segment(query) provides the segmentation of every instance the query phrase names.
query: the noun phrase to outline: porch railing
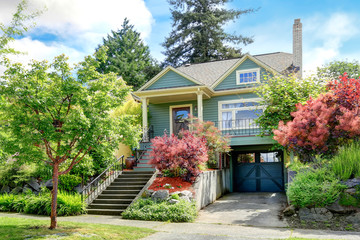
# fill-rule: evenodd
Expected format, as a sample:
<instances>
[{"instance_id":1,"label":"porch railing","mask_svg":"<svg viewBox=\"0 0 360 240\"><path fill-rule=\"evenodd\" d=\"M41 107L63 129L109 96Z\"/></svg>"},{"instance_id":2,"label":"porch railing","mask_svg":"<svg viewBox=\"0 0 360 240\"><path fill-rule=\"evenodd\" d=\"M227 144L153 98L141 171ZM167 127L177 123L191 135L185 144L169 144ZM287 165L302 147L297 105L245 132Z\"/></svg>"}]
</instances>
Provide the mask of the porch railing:
<instances>
[{"instance_id":1,"label":"porch railing","mask_svg":"<svg viewBox=\"0 0 360 240\"><path fill-rule=\"evenodd\" d=\"M124 160L124 155L123 155L117 159L114 163L107 168L98 176L93 180L86 186L84 187L80 193L82 198L82 201L84 201L88 204L89 204L98 196L120 175L123 170Z\"/></svg>"},{"instance_id":2,"label":"porch railing","mask_svg":"<svg viewBox=\"0 0 360 240\"><path fill-rule=\"evenodd\" d=\"M213 121L214 122L216 127L221 130L224 135L237 136L254 136L259 134L260 132L260 126L255 123L255 119L239 119L235 120L231 120Z\"/></svg>"}]
</instances>

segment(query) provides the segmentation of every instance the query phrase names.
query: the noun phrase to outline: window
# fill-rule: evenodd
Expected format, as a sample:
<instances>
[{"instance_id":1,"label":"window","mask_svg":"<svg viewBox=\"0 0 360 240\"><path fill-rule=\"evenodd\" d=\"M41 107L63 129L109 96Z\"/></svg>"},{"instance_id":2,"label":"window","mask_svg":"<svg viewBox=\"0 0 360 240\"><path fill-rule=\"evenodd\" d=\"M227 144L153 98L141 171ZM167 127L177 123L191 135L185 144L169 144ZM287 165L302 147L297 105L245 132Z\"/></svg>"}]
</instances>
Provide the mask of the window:
<instances>
[{"instance_id":1,"label":"window","mask_svg":"<svg viewBox=\"0 0 360 240\"><path fill-rule=\"evenodd\" d=\"M239 85L244 84L255 83L260 81L260 70L261 69L258 68L254 69L240 70L236 71L236 84Z\"/></svg>"},{"instance_id":2,"label":"window","mask_svg":"<svg viewBox=\"0 0 360 240\"><path fill-rule=\"evenodd\" d=\"M258 116L262 114L264 107L258 104L261 99L257 98L255 99L248 99L228 101L223 101L219 102L219 116L220 126L222 130L229 129L246 129L250 127L255 128L256 126L254 121Z\"/></svg>"}]
</instances>

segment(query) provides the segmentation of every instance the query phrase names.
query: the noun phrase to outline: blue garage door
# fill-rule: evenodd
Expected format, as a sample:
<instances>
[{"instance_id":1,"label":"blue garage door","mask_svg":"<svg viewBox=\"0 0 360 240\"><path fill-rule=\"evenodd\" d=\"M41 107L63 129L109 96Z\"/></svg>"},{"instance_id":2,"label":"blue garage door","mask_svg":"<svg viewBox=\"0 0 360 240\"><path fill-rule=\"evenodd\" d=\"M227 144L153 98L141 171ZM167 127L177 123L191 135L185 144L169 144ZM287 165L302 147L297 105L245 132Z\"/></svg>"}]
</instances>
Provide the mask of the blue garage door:
<instances>
[{"instance_id":1,"label":"blue garage door","mask_svg":"<svg viewBox=\"0 0 360 240\"><path fill-rule=\"evenodd\" d=\"M254 152L250 153L238 152L233 154L234 168L234 191L243 192L279 192L284 191L284 178L283 169L282 152Z\"/></svg>"}]
</instances>

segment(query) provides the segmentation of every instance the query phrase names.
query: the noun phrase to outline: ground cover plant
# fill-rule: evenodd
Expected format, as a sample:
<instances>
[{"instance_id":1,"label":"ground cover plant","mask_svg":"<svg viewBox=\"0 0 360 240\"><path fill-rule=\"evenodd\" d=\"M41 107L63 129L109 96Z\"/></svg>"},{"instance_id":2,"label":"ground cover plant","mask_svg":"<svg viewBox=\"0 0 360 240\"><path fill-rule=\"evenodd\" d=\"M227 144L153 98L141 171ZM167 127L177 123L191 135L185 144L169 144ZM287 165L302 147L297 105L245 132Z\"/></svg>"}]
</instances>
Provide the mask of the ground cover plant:
<instances>
[{"instance_id":1,"label":"ground cover plant","mask_svg":"<svg viewBox=\"0 0 360 240\"><path fill-rule=\"evenodd\" d=\"M14 212L25 213L50 216L51 210L51 200L50 191L45 193L40 193L39 195L31 194L20 194L16 195L12 194L4 194L0 195L0 211L9 212ZM81 195L77 194L72 194L64 192L59 192L58 197L57 212L59 216L65 216L78 215L86 213L86 207L85 203L81 200Z\"/></svg>"},{"instance_id":2,"label":"ground cover plant","mask_svg":"<svg viewBox=\"0 0 360 240\"><path fill-rule=\"evenodd\" d=\"M13 217L0 217L0 235L2 239L12 240L35 239L54 239L75 240L82 239L97 240L101 239L110 240L114 239L125 240L134 240L143 238L155 232L154 230L143 228L113 225L83 223L65 222L60 222L57 229L50 230L47 225L48 221Z\"/></svg>"},{"instance_id":3,"label":"ground cover plant","mask_svg":"<svg viewBox=\"0 0 360 240\"><path fill-rule=\"evenodd\" d=\"M331 204L336 201L339 197L344 187L336 177L335 174L325 167L314 169L310 168L300 172L297 174L294 180L289 186L287 191L287 195L289 198L291 204L298 208L305 207L323 207Z\"/></svg>"},{"instance_id":4,"label":"ground cover plant","mask_svg":"<svg viewBox=\"0 0 360 240\"><path fill-rule=\"evenodd\" d=\"M178 203L174 204L167 201L154 201L150 198L143 198L138 200L129 207L122 215L123 218L128 219L144 220L153 221L160 221L183 222L190 222L194 221L197 215L196 205L194 201L190 202L180 198Z\"/></svg>"}]
</instances>

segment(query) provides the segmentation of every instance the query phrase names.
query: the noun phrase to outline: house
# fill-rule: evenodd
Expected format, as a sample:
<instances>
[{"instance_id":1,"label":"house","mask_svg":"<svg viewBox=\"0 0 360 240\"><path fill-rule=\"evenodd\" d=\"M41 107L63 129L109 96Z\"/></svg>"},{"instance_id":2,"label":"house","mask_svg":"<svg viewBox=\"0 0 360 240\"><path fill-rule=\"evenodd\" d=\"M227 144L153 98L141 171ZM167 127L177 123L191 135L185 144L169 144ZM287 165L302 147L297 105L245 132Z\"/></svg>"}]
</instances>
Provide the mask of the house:
<instances>
[{"instance_id":1,"label":"house","mask_svg":"<svg viewBox=\"0 0 360 240\"><path fill-rule=\"evenodd\" d=\"M300 19L296 19L293 26L293 53L278 52L258 55L247 54L240 58L196 64L189 64L176 68L168 66L134 93L137 97L141 99L143 112L144 139L147 143L151 137L163 135L165 129L169 134L178 133L180 129L186 129L188 114L195 116L200 120L211 121L225 134L229 134L231 138L231 156L227 164L230 168L232 176L231 191L255 192L260 191L269 192L284 191L285 179L284 162L284 154L280 151L270 150L275 141L268 137L258 137L259 127L253 122L265 107L259 105L259 98L254 92L254 87L263 80L265 75L284 74L295 72L301 77L302 65L302 26ZM226 165L226 155L222 162Z\"/></svg>"}]
</instances>

